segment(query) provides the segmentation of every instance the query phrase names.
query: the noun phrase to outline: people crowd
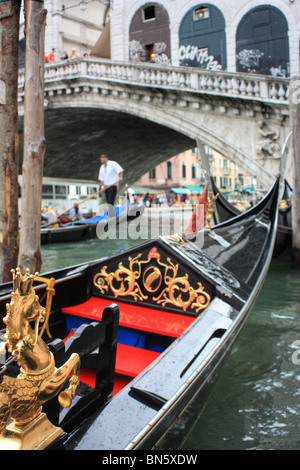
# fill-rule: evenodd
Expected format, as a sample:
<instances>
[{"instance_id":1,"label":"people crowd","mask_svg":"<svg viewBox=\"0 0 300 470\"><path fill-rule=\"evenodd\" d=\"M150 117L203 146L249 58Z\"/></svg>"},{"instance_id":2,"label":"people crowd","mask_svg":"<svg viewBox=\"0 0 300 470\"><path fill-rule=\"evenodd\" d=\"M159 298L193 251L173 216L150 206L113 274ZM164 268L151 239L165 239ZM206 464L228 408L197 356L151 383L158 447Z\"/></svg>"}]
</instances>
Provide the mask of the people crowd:
<instances>
[{"instance_id":1,"label":"people crowd","mask_svg":"<svg viewBox=\"0 0 300 470\"><path fill-rule=\"evenodd\" d=\"M76 50L76 48L73 48L71 53L70 55L66 52L68 51L63 51L63 53L61 57L60 56L60 60L64 60L78 58L80 57ZM45 63L52 63L58 61L58 60L55 55L56 51L56 49L54 48L52 48L50 53L47 55L45 55L44 60ZM84 59L88 57L88 53L86 51L83 55Z\"/></svg>"}]
</instances>

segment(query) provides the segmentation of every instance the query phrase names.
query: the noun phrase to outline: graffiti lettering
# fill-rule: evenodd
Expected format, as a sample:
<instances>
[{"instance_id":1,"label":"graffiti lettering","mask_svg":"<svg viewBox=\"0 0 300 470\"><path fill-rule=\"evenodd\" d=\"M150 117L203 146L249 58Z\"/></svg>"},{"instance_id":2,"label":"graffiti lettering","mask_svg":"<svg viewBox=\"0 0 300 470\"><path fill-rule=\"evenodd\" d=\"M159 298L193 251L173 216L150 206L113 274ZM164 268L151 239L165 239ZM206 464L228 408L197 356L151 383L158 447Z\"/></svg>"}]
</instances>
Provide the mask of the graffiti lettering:
<instances>
[{"instance_id":1,"label":"graffiti lettering","mask_svg":"<svg viewBox=\"0 0 300 470\"><path fill-rule=\"evenodd\" d=\"M241 51L238 53L237 58L241 65L251 68L254 67L258 67L259 65L260 58L264 55L264 53L258 50L252 50L254 49L249 50L245 49Z\"/></svg>"},{"instance_id":2,"label":"graffiti lettering","mask_svg":"<svg viewBox=\"0 0 300 470\"><path fill-rule=\"evenodd\" d=\"M143 62L147 61L147 52L145 46L140 42L135 40L131 40L129 44L129 51L130 61L137 62ZM154 62L163 65L170 65L170 60L164 52L167 48L167 45L163 42L159 42L154 44Z\"/></svg>"},{"instance_id":3,"label":"graffiti lettering","mask_svg":"<svg viewBox=\"0 0 300 470\"><path fill-rule=\"evenodd\" d=\"M200 49L196 46L187 45L189 46L181 46L179 49L179 57L180 61L185 63L188 62L197 62L201 67L210 70L222 70L222 65L218 63L215 59L213 55L208 55L208 48Z\"/></svg>"}]
</instances>

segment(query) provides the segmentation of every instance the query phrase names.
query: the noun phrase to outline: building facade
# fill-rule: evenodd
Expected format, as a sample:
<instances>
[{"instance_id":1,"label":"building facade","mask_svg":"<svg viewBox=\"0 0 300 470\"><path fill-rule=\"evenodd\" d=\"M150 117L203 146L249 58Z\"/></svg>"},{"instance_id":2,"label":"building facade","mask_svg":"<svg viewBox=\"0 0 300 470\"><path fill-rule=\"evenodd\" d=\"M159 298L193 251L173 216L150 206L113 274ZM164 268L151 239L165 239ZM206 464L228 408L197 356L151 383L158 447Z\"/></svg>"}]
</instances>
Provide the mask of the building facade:
<instances>
[{"instance_id":1,"label":"building facade","mask_svg":"<svg viewBox=\"0 0 300 470\"><path fill-rule=\"evenodd\" d=\"M48 12L45 42L46 55L55 47L57 61L66 54L71 57L74 48L80 57L85 54L122 61L151 62L168 65L198 67L211 70L226 70L230 72L243 72L286 77L298 75L300 71L299 46L300 32L300 0L227 0L212 0L208 3L203 3L196 0L168 0L153 2L145 0L45 0L44 4Z\"/></svg>"},{"instance_id":2,"label":"building facade","mask_svg":"<svg viewBox=\"0 0 300 470\"><path fill-rule=\"evenodd\" d=\"M158 165L135 182L136 186L150 187L154 189L169 189L173 187L179 187L190 188L192 192L197 187L204 186L207 182L206 172L202 168L201 164L197 155L197 149L190 149L175 156L165 162ZM241 171L236 164L232 162L216 151L205 146L205 150L209 157L211 172L214 178L216 185L222 190L226 190L230 192L237 190L242 191L245 187L257 190L257 183L256 179Z\"/></svg>"},{"instance_id":3,"label":"building facade","mask_svg":"<svg viewBox=\"0 0 300 470\"><path fill-rule=\"evenodd\" d=\"M82 57L87 54L89 56L96 47L106 58L110 58L110 39L107 35L107 28L104 27L109 24L111 10L110 6L111 4L110 0L44 0L44 6L47 11L47 15L45 37L45 55L48 56L54 48L55 50L55 61L59 61L62 59L74 57ZM20 44L21 54L20 67L24 66L24 31L22 26L20 32ZM97 45L103 32L106 39L104 47ZM21 21L21 26L24 25L23 10L22 8ZM109 47L109 54L106 52L107 44Z\"/></svg>"},{"instance_id":4,"label":"building facade","mask_svg":"<svg viewBox=\"0 0 300 470\"><path fill-rule=\"evenodd\" d=\"M149 2L142 0L114 0L111 18L111 57L115 60L142 62L152 62L176 65L197 67L214 70L226 70L230 72L244 72L287 77L299 74L300 0L276 0L272 1L244 0L214 0L208 3L203 3L192 0L164 0L164 2Z\"/></svg>"},{"instance_id":5,"label":"building facade","mask_svg":"<svg viewBox=\"0 0 300 470\"><path fill-rule=\"evenodd\" d=\"M166 187L196 186L205 181L201 167L197 158L196 150L190 149L173 157L165 162L158 165L149 172L142 176L135 184L142 186L159 187L157 188Z\"/></svg>"}]
</instances>

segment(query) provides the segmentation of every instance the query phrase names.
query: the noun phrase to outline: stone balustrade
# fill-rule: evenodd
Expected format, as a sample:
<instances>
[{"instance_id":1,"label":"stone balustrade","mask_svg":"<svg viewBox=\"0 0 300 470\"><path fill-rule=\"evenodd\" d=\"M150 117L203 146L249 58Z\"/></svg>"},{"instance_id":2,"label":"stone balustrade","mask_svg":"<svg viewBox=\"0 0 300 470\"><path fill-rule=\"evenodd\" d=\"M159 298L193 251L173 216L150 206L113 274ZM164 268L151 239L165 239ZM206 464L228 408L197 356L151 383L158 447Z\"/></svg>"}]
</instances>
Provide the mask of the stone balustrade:
<instances>
[{"instance_id":1,"label":"stone balustrade","mask_svg":"<svg viewBox=\"0 0 300 470\"><path fill-rule=\"evenodd\" d=\"M251 74L242 74L208 70L198 68L163 66L145 63L122 62L100 59L73 59L57 63L45 65L45 86L61 81L79 78L87 78L105 81L133 84L137 86L144 86L195 93L209 94L227 97L231 97L248 100L264 101L269 103L284 104L289 105L289 79ZM24 84L24 71L19 72L19 85L21 95Z\"/></svg>"}]
</instances>

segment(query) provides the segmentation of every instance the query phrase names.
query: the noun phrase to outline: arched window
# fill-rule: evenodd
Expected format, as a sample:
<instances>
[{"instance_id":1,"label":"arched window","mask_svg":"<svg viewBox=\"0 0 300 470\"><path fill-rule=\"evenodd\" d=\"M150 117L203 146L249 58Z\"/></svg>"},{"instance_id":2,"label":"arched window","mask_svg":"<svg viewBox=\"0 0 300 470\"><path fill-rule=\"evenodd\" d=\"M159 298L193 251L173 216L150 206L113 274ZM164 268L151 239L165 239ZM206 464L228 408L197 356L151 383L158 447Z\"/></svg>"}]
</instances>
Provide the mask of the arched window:
<instances>
[{"instance_id":1,"label":"arched window","mask_svg":"<svg viewBox=\"0 0 300 470\"><path fill-rule=\"evenodd\" d=\"M130 61L139 62L153 62L157 63L170 64L171 51L170 44L170 38L169 17L167 12L162 5L155 3L147 3L138 9L132 19L129 32L129 57Z\"/></svg>"},{"instance_id":2,"label":"arched window","mask_svg":"<svg viewBox=\"0 0 300 470\"><path fill-rule=\"evenodd\" d=\"M237 30L236 41L237 67L238 72L254 73L284 77L289 76L289 53L288 24L286 19L280 10L272 6L263 5L252 10L244 16L239 25Z\"/></svg>"},{"instance_id":3,"label":"arched window","mask_svg":"<svg viewBox=\"0 0 300 470\"><path fill-rule=\"evenodd\" d=\"M193 66L212 70L226 69L227 64L226 59L225 19L221 11L213 5L207 4L199 4L188 11L182 20L179 31L179 55L180 65L187 66Z\"/></svg>"}]
</instances>

